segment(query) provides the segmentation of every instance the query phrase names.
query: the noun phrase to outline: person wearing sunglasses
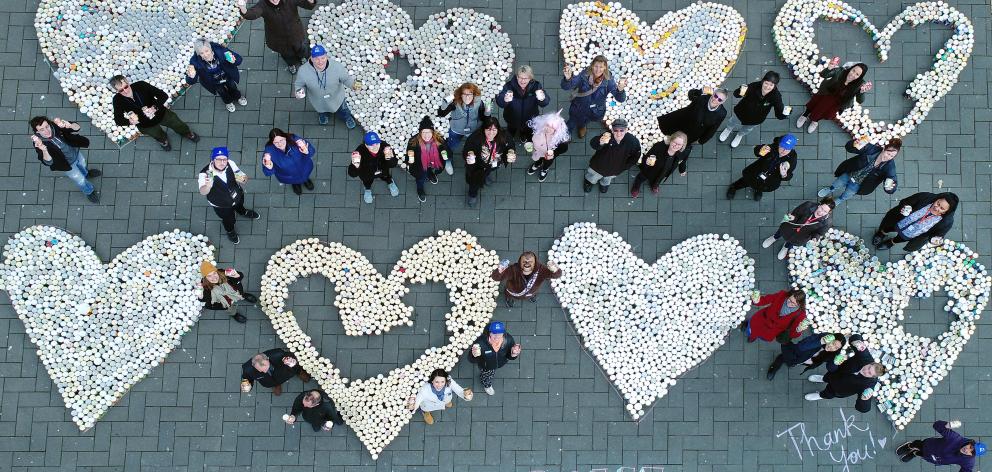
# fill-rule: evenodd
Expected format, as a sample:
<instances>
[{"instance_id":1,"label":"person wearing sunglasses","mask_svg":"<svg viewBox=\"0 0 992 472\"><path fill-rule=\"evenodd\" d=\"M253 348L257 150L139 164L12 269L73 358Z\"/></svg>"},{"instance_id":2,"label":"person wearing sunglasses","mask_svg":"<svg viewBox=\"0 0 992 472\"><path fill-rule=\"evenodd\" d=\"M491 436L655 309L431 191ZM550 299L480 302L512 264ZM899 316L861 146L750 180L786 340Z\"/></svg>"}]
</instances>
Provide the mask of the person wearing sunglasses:
<instances>
[{"instance_id":1,"label":"person wearing sunglasses","mask_svg":"<svg viewBox=\"0 0 992 472\"><path fill-rule=\"evenodd\" d=\"M724 105L729 93L723 89L714 89L708 86L701 89L693 89L688 92L689 105L661 116L658 119L660 129L666 135L671 135L678 131L685 133L688 138L688 144L704 144L712 138L727 115L727 111Z\"/></svg>"},{"instance_id":2,"label":"person wearing sunglasses","mask_svg":"<svg viewBox=\"0 0 992 472\"><path fill-rule=\"evenodd\" d=\"M156 140L165 151L170 151L172 148L165 131L162 126L168 127L180 135L194 142L198 142L200 138L180 117L166 106L169 96L166 92L144 81L139 81L132 84L122 75L116 75L110 79L109 84L116 93L113 98L114 121L119 126L135 126L142 134L150 136Z\"/></svg>"}]
</instances>

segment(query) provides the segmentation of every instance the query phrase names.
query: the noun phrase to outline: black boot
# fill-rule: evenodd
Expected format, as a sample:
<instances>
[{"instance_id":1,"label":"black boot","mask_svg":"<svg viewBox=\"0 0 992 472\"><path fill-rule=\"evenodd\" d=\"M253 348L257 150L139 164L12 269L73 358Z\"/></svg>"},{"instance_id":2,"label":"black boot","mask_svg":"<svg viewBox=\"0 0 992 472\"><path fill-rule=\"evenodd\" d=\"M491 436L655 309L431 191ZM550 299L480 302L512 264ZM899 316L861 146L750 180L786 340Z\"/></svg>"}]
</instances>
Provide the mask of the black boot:
<instances>
[{"instance_id":1,"label":"black boot","mask_svg":"<svg viewBox=\"0 0 992 472\"><path fill-rule=\"evenodd\" d=\"M243 296L244 300L248 301L250 303L255 303L259 300L258 299L255 295L248 293L244 293Z\"/></svg>"},{"instance_id":2,"label":"black boot","mask_svg":"<svg viewBox=\"0 0 992 472\"><path fill-rule=\"evenodd\" d=\"M766 377L769 381L773 380L778 370L780 369L784 362L782 356L778 355L768 369Z\"/></svg>"}]
</instances>

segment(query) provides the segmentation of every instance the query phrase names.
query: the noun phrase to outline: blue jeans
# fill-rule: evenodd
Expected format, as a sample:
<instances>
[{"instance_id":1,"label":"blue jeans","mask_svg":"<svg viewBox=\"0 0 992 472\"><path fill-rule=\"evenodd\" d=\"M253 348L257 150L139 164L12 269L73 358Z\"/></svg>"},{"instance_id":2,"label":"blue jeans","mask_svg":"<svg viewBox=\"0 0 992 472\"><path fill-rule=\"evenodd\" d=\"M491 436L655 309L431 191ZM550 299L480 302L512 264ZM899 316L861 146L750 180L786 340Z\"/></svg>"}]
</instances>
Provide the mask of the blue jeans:
<instances>
[{"instance_id":1,"label":"blue jeans","mask_svg":"<svg viewBox=\"0 0 992 472\"><path fill-rule=\"evenodd\" d=\"M449 130L448 135L446 142L449 152L454 153L456 148L460 146L465 139L467 137Z\"/></svg>"},{"instance_id":2,"label":"blue jeans","mask_svg":"<svg viewBox=\"0 0 992 472\"><path fill-rule=\"evenodd\" d=\"M353 117L349 108L346 99L334 114L340 119L346 123L353 122ZM328 116L332 113L319 113L319 115L324 116Z\"/></svg>"},{"instance_id":3,"label":"blue jeans","mask_svg":"<svg viewBox=\"0 0 992 472\"><path fill-rule=\"evenodd\" d=\"M759 125L743 125L740 121L735 114L731 113L731 116L727 126L727 130L728 129L743 137L745 136L755 129Z\"/></svg>"},{"instance_id":4,"label":"blue jeans","mask_svg":"<svg viewBox=\"0 0 992 472\"><path fill-rule=\"evenodd\" d=\"M841 195L835 199L838 204L856 195L860 188L860 184L853 181L848 173L844 173L837 177L834 182L830 186L831 196L836 189L844 189Z\"/></svg>"},{"instance_id":5,"label":"blue jeans","mask_svg":"<svg viewBox=\"0 0 992 472\"><path fill-rule=\"evenodd\" d=\"M88 172L86 165L86 159L83 153L80 151L78 158L72 165L72 169L64 172L64 175L74 182L85 195L89 195L94 192L94 188L91 182L86 179Z\"/></svg>"}]
</instances>

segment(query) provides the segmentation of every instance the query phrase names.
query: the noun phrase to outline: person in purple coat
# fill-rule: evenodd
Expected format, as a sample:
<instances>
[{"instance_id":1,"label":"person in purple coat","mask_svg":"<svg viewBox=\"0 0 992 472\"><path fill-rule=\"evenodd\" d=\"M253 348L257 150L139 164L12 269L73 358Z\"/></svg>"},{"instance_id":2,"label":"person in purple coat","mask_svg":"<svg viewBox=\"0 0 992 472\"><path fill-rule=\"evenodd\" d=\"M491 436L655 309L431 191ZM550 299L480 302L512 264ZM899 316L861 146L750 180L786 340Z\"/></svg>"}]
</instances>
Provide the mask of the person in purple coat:
<instances>
[{"instance_id":1,"label":"person in purple coat","mask_svg":"<svg viewBox=\"0 0 992 472\"><path fill-rule=\"evenodd\" d=\"M933 428L942 437L907 442L897 448L896 453L901 456L902 462L910 462L914 457L919 457L928 462L938 465L958 465L961 472L973 472L975 465L976 457L984 455L986 451L986 444L964 437L952 429L961 428L962 422L955 420L950 422L939 420L933 423Z\"/></svg>"},{"instance_id":2,"label":"person in purple coat","mask_svg":"<svg viewBox=\"0 0 992 472\"><path fill-rule=\"evenodd\" d=\"M308 190L314 190L314 185L310 178L314 165L313 159L316 149L310 142L301 137L286 132L278 128L274 128L270 131L268 141L265 146L262 161L262 171L265 176L275 176L280 183L291 185L296 195L302 195L302 186Z\"/></svg>"}]
</instances>

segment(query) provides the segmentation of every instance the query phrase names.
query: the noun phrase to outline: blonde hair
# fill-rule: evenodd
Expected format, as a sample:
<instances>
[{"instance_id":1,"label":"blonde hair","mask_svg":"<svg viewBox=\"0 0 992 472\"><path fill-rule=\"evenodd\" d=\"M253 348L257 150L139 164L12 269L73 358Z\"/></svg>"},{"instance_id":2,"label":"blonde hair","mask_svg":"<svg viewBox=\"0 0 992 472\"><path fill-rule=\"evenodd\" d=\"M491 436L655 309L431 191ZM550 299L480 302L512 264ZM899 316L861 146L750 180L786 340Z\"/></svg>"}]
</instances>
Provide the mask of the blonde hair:
<instances>
[{"instance_id":1,"label":"blonde hair","mask_svg":"<svg viewBox=\"0 0 992 472\"><path fill-rule=\"evenodd\" d=\"M685 147L689 145L687 134L681 131L676 131L668 136L668 140L667 143L671 143L678 138L682 138Z\"/></svg>"},{"instance_id":2,"label":"blonde hair","mask_svg":"<svg viewBox=\"0 0 992 472\"><path fill-rule=\"evenodd\" d=\"M605 67L605 69L602 78L603 81L607 81L611 79L611 75L609 67L608 59L602 55L597 55L586 69L586 72L589 78L590 83L595 83L595 76L593 72L593 66L597 63L602 63Z\"/></svg>"},{"instance_id":3,"label":"blonde hair","mask_svg":"<svg viewBox=\"0 0 992 472\"><path fill-rule=\"evenodd\" d=\"M522 65L517 68L515 76L524 75L533 81L534 76L532 67L528 65Z\"/></svg>"}]
</instances>

